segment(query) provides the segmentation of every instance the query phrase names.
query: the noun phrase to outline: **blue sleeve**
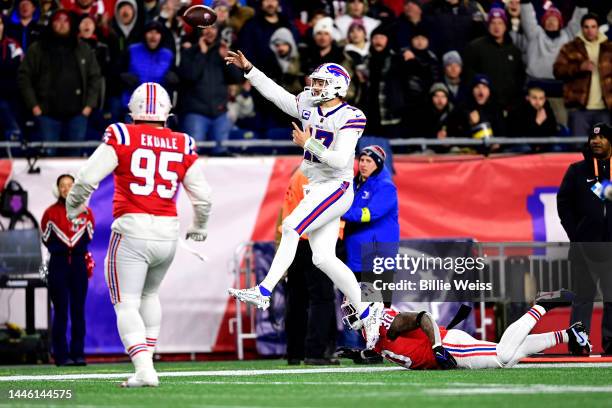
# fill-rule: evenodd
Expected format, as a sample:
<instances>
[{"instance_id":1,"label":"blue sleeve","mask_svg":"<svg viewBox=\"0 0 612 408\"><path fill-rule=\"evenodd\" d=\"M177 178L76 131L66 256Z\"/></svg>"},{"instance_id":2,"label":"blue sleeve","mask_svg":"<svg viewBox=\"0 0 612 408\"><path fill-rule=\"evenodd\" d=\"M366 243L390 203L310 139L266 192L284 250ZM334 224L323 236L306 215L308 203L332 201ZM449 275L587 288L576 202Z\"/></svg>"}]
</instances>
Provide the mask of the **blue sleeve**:
<instances>
[{"instance_id":1,"label":"blue sleeve","mask_svg":"<svg viewBox=\"0 0 612 408\"><path fill-rule=\"evenodd\" d=\"M397 191L395 186L391 183L382 183L371 198L367 207L361 207L358 201L354 201L350 209L344 214L343 219L348 222L365 223L376 221L386 215L391 211L398 206ZM367 208L370 218L368 221L364 222L361 220L364 213L364 208Z\"/></svg>"},{"instance_id":2,"label":"blue sleeve","mask_svg":"<svg viewBox=\"0 0 612 408\"><path fill-rule=\"evenodd\" d=\"M397 191L395 186L391 183L384 183L378 189L370 201L368 207L370 214L370 222L376 221L386 215L395 208L397 208L398 204Z\"/></svg>"},{"instance_id":3,"label":"blue sleeve","mask_svg":"<svg viewBox=\"0 0 612 408\"><path fill-rule=\"evenodd\" d=\"M362 209L358 206L356 201L353 201L353 204L352 204L350 209L344 214L342 218L346 221L349 222L353 222L360 223L361 221Z\"/></svg>"}]
</instances>

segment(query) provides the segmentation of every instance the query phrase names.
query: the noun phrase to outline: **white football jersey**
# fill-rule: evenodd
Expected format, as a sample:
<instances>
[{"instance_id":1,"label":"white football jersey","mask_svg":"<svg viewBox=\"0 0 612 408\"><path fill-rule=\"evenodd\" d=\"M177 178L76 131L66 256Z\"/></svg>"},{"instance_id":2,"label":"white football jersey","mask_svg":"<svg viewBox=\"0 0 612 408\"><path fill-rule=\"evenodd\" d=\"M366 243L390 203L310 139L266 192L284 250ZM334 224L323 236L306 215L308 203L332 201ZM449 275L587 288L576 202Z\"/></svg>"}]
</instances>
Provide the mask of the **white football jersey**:
<instances>
[{"instance_id":1,"label":"white football jersey","mask_svg":"<svg viewBox=\"0 0 612 408\"><path fill-rule=\"evenodd\" d=\"M330 152L337 152L350 159L343 162L340 168L322 162L308 151L304 151L304 160L301 166L301 170L311 183L318 183L336 180L352 181L354 174L354 159L357 140L362 134L366 125L366 117L362 111L344 102L334 107L324 109L313 104L309 92L305 91L295 96L285 90L269 78L254 66L245 76L256 88L261 94L286 113L300 120L303 128L311 127L311 136L321 141Z\"/></svg>"}]
</instances>

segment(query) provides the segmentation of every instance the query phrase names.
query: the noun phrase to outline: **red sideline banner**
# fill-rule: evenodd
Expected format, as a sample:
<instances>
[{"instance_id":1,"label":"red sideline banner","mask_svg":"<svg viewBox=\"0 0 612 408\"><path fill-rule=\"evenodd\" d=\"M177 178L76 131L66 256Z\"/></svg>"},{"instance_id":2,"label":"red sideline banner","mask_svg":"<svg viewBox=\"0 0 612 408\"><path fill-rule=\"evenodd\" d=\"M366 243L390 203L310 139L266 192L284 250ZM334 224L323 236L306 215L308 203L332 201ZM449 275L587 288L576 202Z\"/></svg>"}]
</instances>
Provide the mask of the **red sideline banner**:
<instances>
[{"instance_id":1,"label":"red sideline banner","mask_svg":"<svg viewBox=\"0 0 612 408\"><path fill-rule=\"evenodd\" d=\"M571 163L581 160L582 156L576 153L564 154L545 154L487 158L452 157L428 158L417 160L406 157L397 158L395 162L396 173L394 180L398 189L400 208L401 238L471 237L483 242L510 241L567 241L567 237L561 227L556 210L556 193L566 170Z\"/></svg>"}]
</instances>

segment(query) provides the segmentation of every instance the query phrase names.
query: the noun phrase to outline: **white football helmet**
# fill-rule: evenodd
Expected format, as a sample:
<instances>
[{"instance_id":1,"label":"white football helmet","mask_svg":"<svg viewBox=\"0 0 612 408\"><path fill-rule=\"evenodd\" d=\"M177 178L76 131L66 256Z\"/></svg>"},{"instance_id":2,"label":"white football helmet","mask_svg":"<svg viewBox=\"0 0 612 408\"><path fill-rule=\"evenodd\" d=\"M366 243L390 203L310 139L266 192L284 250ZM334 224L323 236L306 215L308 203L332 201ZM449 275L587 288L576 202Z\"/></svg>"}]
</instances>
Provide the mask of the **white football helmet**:
<instances>
[{"instance_id":1,"label":"white football helmet","mask_svg":"<svg viewBox=\"0 0 612 408\"><path fill-rule=\"evenodd\" d=\"M319 88L311 86L305 87L305 91L309 91L313 99L313 103L319 104L337 97L345 97L349 88L350 80L350 76L344 67L338 64L330 63L325 63L316 68L312 74L308 77L312 80L316 79L325 81L325 85L320 90L320 92L317 96L314 92L319 91Z\"/></svg>"},{"instance_id":2,"label":"white football helmet","mask_svg":"<svg viewBox=\"0 0 612 408\"><path fill-rule=\"evenodd\" d=\"M158 122L166 122L172 107L171 101L169 95L163 87L157 83L149 82L140 85L135 89L131 96L128 106L132 120Z\"/></svg>"}]
</instances>

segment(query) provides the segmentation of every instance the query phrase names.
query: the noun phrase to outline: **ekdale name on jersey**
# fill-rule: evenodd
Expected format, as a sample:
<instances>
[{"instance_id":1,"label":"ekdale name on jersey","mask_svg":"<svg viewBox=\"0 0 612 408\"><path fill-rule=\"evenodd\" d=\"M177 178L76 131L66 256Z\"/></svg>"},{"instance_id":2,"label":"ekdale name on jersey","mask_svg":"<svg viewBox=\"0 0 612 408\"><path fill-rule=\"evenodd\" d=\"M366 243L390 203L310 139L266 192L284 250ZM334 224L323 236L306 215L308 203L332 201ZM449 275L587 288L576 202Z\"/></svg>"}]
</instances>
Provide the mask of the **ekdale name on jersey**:
<instances>
[{"instance_id":1,"label":"ekdale name on jersey","mask_svg":"<svg viewBox=\"0 0 612 408\"><path fill-rule=\"evenodd\" d=\"M170 138L150 135L142 133L141 136L141 146L169 149L175 150L179 150L179 147L177 145L177 138Z\"/></svg>"}]
</instances>

